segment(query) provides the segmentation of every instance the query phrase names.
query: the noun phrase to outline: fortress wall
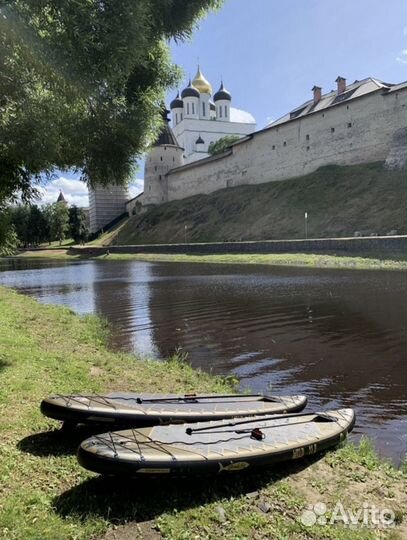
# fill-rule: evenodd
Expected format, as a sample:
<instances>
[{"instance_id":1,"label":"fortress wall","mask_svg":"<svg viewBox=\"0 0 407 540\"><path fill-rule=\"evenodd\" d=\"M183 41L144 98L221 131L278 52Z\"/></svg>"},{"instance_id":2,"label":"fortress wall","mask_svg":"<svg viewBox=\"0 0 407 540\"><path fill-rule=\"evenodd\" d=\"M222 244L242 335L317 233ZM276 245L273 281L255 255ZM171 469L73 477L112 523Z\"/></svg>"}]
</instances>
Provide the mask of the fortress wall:
<instances>
[{"instance_id":1,"label":"fortress wall","mask_svg":"<svg viewBox=\"0 0 407 540\"><path fill-rule=\"evenodd\" d=\"M153 147L146 158L145 167L145 179L144 192L142 200L144 205L153 204L161 204L168 200L168 171L175 167L179 166L182 162L183 149L179 147L171 145L161 145Z\"/></svg>"},{"instance_id":2,"label":"fortress wall","mask_svg":"<svg viewBox=\"0 0 407 540\"><path fill-rule=\"evenodd\" d=\"M385 161L390 151L394 132L407 126L407 88L384 95L379 91L293 121L258 132L247 141L233 146L232 151L226 152L224 157L209 158L188 166L182 167L168 174L168 200L181 199L192 195L208 193L221 189L243 184L252 184L283 180L310 173L322 166L330 164L347 165L379 161Z\"/></svg>"}]
</instances>

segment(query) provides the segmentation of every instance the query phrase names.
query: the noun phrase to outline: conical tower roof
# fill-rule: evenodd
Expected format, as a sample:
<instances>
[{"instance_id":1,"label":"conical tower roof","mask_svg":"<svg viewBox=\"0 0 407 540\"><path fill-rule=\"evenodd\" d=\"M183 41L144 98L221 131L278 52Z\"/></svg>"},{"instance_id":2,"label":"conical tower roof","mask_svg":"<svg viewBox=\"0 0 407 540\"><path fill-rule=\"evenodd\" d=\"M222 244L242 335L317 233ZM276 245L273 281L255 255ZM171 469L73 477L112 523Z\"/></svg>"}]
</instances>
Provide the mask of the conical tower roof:
<instances>
[{"instance_id":1,"label":"conical tower roof","mask_svg":"<svg viewBox=\"0 0 407 540\"><path fill-rule=\"evenodd\" d=\"M155 147L166 145L179 146L175 136L169 124L169 120L168 115L170 111L163 106L162 112L162 116L164 124L159 135L155 141L152 146Z\"/></svg>"},{"instance_id":2,"label":"conical tower roof","mask_svg":"<svg viewBox=\"0 0 407 540\"><path fill-rule=\"evenodd\" d=\"M62 190L61 189L58 197L57 202L58 203L63 203L67 204L67 202L63 194Z\"/></svg>"}]
</instances>

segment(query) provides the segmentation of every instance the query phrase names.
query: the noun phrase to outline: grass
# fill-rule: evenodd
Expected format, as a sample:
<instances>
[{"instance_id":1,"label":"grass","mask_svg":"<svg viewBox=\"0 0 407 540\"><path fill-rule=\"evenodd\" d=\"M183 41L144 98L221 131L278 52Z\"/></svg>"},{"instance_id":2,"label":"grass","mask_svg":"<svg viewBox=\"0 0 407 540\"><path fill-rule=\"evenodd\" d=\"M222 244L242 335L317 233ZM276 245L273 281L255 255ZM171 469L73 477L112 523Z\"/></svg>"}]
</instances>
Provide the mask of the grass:
<instances>
[{"instance_id":1,"label":"grass","mask_svg":"<svg viewBox=\"0 0 407 540\"><path fill-rule=\"evenodd\" d=\"M47 249L54 248L62 248L75 245L75 241L71 238L68 238L61 241L62 242L59 241L45 242L39 245L39 248L43 248Z\"/></svg>"},{"instance_id":2,"label":"grass","mask_svg":"<svg viewBox=\"0 0 407 540\"><path fill-rule=\"evenodd\" d=\"M372 233L384 235L395 229L400 234L407 233L407 176L405 171L385 171L382 162L362 165L323 167L309 175L281 182L271 182L255 185L246 185L225 189L206 195L199 195L157 206L143 215L131 217L114 239L114 243L122 245L185 242L185 233L189 242L201 242L304 238L304 212L308 212L308 237L319 238L353 236L356 231L368 235Z\"/></svg>"},{"instance_id":3,"label":"grass","mask_svg":"<svg viewBox=\"0 0 407 540\"><path fill-rule=\"evenodd\" d=\"M123 218L117 223L107 231L101 234L95 239L87 244L91 246L103 246L111 244L120 232L127 222L129 218Z\"/></svg>"},{"instance_id":4,"label":"grass","mask_svg":"<svg viewBox=\"0 0 407 540\"><path fill-rule=\"evenodd\" d=\"M80 431L70 437L59 432L57 423L41 416L38 406L42 397L55 392L98 392L119 389L126 390L175 392L202 391L224 392L232 390L232 381L195 371L183 360L175 357L167 362L142 360L127 354L109 352L105 344L109 328L97 317L78 317L67 308L43 305L32 299L0 287L0 538L7 540L155 539L163 537L171 540L194 539L328 539L392 539L406 537L407 475L405 468L398 470L378 458L370 444L365 440L358 446L347 444L322 456L250 474L178 482L124 481L102 479L81 469L75 460L75 449L85 433ZM389 531L359 529L351 531L340 526L317 525L307 528L299 520L302 510L321 500L331 507L339 499L349 507L358 508L364 502L390 508L397 517L397 526Z\"/></svg>"},{"instance_id":5,"label":"grass","mask_svg":"<svg viewBox=\"0 0 407 540\"><path fill-rule=\"evenodd\" d=\"M54 250L50 251L24 252L18 256L22 258L44 258L70 260L76 260L86 258L91 258L101 260L117 261L132 260L150 262L204 263L217 264L249 264L279 266L289 266L319 268L334 268L386 270L407 270L407 257L395 254L385 258L380 258L376 253L369 256L349 256L330 254L308 254L304 253L280 254L222 254L216 255L162 254L145 253L135 254L130 253L126 254L111 253L107 256L104 252L99 255L89 255L76 253L70 254L69 250Z\"/></svg>"}]
</instances>

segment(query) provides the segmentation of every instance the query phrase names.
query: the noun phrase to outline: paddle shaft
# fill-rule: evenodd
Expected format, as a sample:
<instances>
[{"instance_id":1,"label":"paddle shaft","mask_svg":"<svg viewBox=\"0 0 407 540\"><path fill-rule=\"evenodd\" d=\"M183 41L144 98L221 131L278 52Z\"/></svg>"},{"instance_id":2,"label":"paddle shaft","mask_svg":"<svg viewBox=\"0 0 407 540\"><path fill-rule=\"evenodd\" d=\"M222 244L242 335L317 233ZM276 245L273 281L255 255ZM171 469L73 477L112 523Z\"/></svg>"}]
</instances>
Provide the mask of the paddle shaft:
<instances>
[{"instance_id":1,"label":"paddle shaft","mask_svg":"<svg viewBox=\"0 0 407 540\"><path fill-rule=\"evenodd\" d=\"M212 430L217 428L228 427L233 427L245 424L254 423L258 423L270 420L274 420L290 418L307 417L314 416L318 417L318 416L330 421L334 421L336 420L326 415L321 414L317 413L294 413L296 414L291 414L275 415L261 418L257 417L255 419L236 422L231 422L227 424L219 424L211 426L200 428L187 428L186 432L189 436L193 433Z\"/></svg>"},{"instance_id":2,"label":"paddle shaft","mask_svg":"<svg viewBox=\"0 0 407 540\"><path fill-rule=\"evenodd\" d=\"M266 397L262 394L250 394L246 395L238 394L204 396L195 395L191 395L163 398L147 398L145 399L141 398L137 398L137 402L141 404L141 403L168 402L173 402L193 400L206 400L225 399L248 398L254 397L261 398Z\"/></svg>"}]
</instances>

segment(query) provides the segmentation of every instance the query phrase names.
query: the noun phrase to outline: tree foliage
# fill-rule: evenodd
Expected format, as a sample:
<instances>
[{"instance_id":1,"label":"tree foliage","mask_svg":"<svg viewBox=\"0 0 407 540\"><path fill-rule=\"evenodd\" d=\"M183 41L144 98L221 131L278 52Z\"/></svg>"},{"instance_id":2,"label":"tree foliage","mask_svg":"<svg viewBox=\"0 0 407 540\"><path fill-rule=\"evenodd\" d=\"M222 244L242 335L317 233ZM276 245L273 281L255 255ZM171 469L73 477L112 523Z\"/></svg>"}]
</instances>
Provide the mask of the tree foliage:
<instances>
[{"instance_id":1,"label":"tree foliage","mask_svg":"<svg viewBox=\"0 0 407 540\"><path fill-rule=\"evenodd\" d=\"M211 155L216 155L222 153L234 143L241 138L240 136L232 135L228 135L221 138L217 141L210 144L208 148L208 153Z\"/></svg>"},{"instance_id":2,"label":"tree foliage","mask_svg":"<svg viewBox=\"0 0 407 540\"><path fill-rule=\"evenodd\" d=\"M27 247L37 246L43 243L48 242L57 241L62 242L67 236L75 231L74 239L78 242L82 242L86 241L88 235L86 215L83 210L73 207L70 209L63 203L59 202L40 207L30 204L11 206L0 212L0 246L5 244L7 238L16 238L18 246Z\"/></svg>"},{"instance_id":3,"label":"tree foliage","mask_svg":"<svg viewBox=\"0 0 407 540\"><path fill-rule=\"evenodd\" d=\"M69 221L70 235L76 243L84 243L87 241L89 234L88 221L85 213L83 209L76 206L69 207Z\"/></svg>"},{"instance_id":4,"label":"tree foliage","mask_svg":"<svg viewBox=\"0 0 407 540\"><path fill-rule=\"evenodd\" d=\"M51 236L53 240L57 240L61 243L66 238L69 231L69 209L64 202L57 202L49 206L48 214L50 226Z\"/></svg>"},{"instance_id":5,"label":"tree foliage","mask_svg":"<svg viewBox=\"0 0 407 540\"><path fill-rule=\"evenodd\" d=\"M9 211L0 211L0 256L8 256L13 255L16 251L18 247L18 237L16 231L14 227L11 223L11 219Z\"/></svg>"},{"instance_id":6,"label":"tree foliage","mask_svg":"<svg viewBox=\"0 0 407 540\"><path fill-rule=\"evenodd\" d=\"M160 103L167 89L177 83L180 70L171 62L168 46L169 39L181 40L190 36L197 21L210 9L219 6L220 0L0 0L0 202L21 192L24 201L33 196L33 180L39 182L44 174L50 176L55 169L73 168L82 172L82 179L90 184L125 183L133 171L135 162L160 126Z\"/></svg>"}]
</instances>

